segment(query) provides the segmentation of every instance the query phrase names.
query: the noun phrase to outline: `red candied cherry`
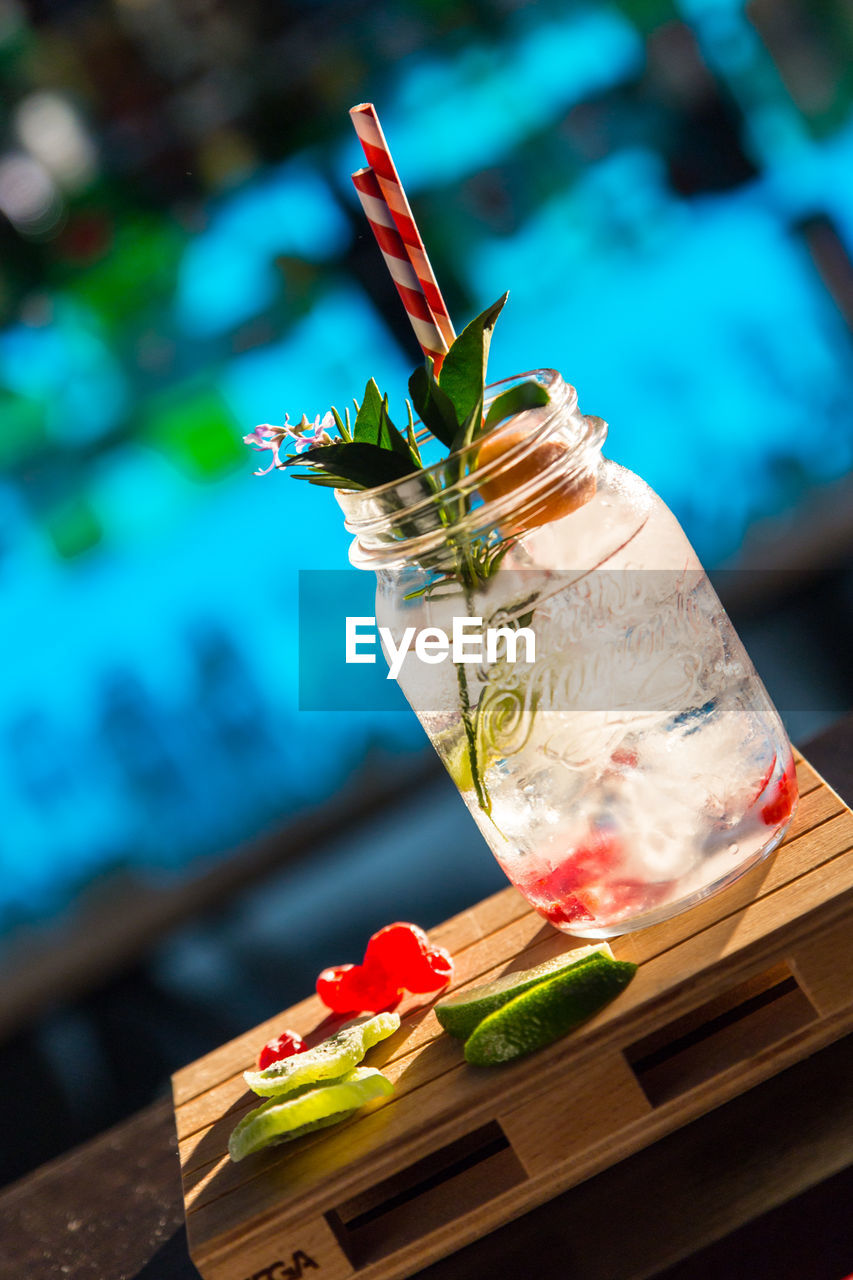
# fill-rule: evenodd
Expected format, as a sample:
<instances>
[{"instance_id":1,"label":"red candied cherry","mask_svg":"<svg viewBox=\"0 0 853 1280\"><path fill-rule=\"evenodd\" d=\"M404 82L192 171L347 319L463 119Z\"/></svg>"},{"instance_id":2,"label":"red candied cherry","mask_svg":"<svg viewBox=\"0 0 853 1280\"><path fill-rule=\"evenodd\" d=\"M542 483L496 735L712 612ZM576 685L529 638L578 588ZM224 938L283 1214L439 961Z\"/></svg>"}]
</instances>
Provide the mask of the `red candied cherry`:
<instances>
[{"instance_id":1,"label":"red candied cherry","mask_svg":"<svg viewBox=\"0 0 853 1280\"><path fill-rule=\"evenodd\" d=\"M258 1070L263 1070L274 1062L306 1051L308 1047L300 1035L290 1030L285 1030L283 1033L267 1042L261 1050L258 1060Z\"/></svg>"},{"instance_id":2,"label":"red candied cherry","mask_svg":"<svg viewBox=\"0 0 853 1280\"><path fill-rule=\"evenodd\" d=\"M365 963L377 963L390 972L404 976L410 965L417 963L425 951L429 949L429 940L425 932L416 925L402 922L395 922L379 930L370 937L365 953Z\"/></svg>"},{"instance_id":3,"label":"red candied cherry","mask_svg":"<svg viewBox=\"0 0 853 1280\"><path fill-rule=\"evenodd\" d=\"M400 998L400 989L385 971L374 966L349 964L326 969L318 977L316 987L318 996L332 1012L343 1014L366 1012L379 1012L397 1003Z\"/></svg>"},{"instance_id":4,"label":"red candied cherry","mask_svg":"<svg viewBox=\"0 0 853 1280\"><path fill-rule=\"evenodd\" d=\"M350 1002L351 996L347 988L346 981L347 975L356 967L350 964L326 968L319 975L316 982L316 990L319 997L322 1001L333 1013L348 1013L353 1011L353 1006Z\"/></svg>"},{"instance_id":5,"label":"red candied cherry","mask_svg":"<svg viewBox=\"0 0 853 1280\"><path fill-rule=\"evenodd\" d=\"M414 994L422 994L435 991L447 984L453 976L453 961L448 951L444 948L437 946L427 949L409 969L402 979L405 987Z\"/></svg>"},{"instance_id":6,"label":"red candied cherry","mask_svg":"<svg viewBox=\"0 0 853 1280\"><path fill-rule=\"evenodd\" d=\"M393 981L413 993L418 994L434 991L447 984L453 973L453 961L445 948L431 946L427 934L418 926L404 922L395 922L372 935L365 952L365 966L377 965L393 976Z\"/></svg>"},{"instance_id":7,"label":"red candied cherry","mask_svg":"<svg viewBox=\"0 0 853 1280\"><path fill-rule=\"evenodd\" d=\"M403 922L394 922L372 935L367 945L363 964L337 966L323 971L317 979L317 994L331 1011L342 1014L365 1012L377 1013L392 1007L400 1001L404 989L417 994L435 991L449 983L453 973L453 961L445 948L431 946L427 934L417 926Z\"/></svg>"},{"instance_id":8,"label":"red candied cherry","mask_svg":"<svg viewBox=\"0 0 853 1280\"><path fill-rule=\"evenodd\" d=\"M396 974L389 973L385 968L366 957L362 965L354 965L344 978L343 983L344 991L350 1002L353 1011L378 1013L400 1002L402 994L402 984L398 979Z\"/></svg>"}]
</instances>

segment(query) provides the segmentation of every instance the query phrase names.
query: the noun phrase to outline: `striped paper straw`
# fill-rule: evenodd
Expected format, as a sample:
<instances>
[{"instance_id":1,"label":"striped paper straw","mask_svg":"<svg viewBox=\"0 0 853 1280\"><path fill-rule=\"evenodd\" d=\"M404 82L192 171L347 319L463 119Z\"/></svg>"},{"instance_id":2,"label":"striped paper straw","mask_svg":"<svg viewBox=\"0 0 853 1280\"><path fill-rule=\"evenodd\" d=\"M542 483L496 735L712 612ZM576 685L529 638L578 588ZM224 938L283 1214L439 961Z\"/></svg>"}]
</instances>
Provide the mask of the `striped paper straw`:
<instances>
[{"instance_id":1,"label":"striped paper straw","mask_svg":"<svg viewBox=\"0 0 853 1280\"><path fill-rule=\"evenodd\" d=\"M437 325L422 288L384 199L375 174L369 166L352 173L352 179L364 211L412 325L416 336L425 354L433 359L437 370L440 366L448 346Z\"/></svg>"},{"instance_id":2,"label":"striped paper straw","mask_svg":"<svg viewBox=\"0 0 853 1280\"><path fill-rule=\"evenodd\" d=\"M368 102L351 108L350 114L369 166L374 170L381 191L439 329L447 347L452 343L456 335L410 207L373 105Z\"/></svg>"}]
</instances>

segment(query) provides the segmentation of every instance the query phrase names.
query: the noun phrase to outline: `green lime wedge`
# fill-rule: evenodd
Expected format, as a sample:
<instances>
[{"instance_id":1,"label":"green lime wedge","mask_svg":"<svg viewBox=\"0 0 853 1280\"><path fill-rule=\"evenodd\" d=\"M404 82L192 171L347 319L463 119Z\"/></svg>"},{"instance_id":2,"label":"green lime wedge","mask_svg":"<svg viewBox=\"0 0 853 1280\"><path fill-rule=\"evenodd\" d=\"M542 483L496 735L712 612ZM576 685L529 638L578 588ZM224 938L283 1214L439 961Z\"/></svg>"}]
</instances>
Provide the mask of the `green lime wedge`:
<instances>
[{"instance_id":1,"label":"green lime wedge","mask_svg":"<svg viewBox=\"0 0 853 1280\"><path fill-rule=\"evenodd\" d=\"M293 1140L312 1130L338 1123L369 1102L393 1092L393 1085L379 1070L359 1066L336 1081L302 1089L285 1099L273 1098L243 1117L232 1132L228 1146L230 1158L236 1162L267 1146Z\"/></svg>"},{"instance_id":2,"label":"green lime wedge","mask_svg":"<svg viewBox=\"0 0 853 1280\"><path fill-rule=\"evenodd\" d=\"M335 1034L308 1051L274 1062L262 1071L252 1070L244 1072L244 1078L248 1086L258 1095L279 1097L290 1094L302 1086L341 1078L357 1066L370 1048L396 1031L400 1025L399 1015L391 1011L351 1022Z\"/></svg>"},{"instance_id":3,"label":"green lime wedge","mask_svg":"<svg viewBox=\"0 0 853 1280\"><path fill-rule=\"evenodd\" d=\"M528 989L482 1020L465 1043L464 1054L467 1061L475 1065L493 1065L510 1061L546 1046L574 1029L609 1003L629 984L638 967L633 963L615 960L602 954Z\"/></svg>"},{"instance_id":4,"label":"green lime wedge","mask_svg":"<svg viewBox=\"0 0 853 1280\"><path fill-rule=\"evenodd\" d=\"M606 942L566 952L529 969L506 974L490 982L444 997L435 1004L434 1010L441 1026L450 1034L460 1039L466 1040L483 1019L508 1003L518 995L565 970L588 961L593 955L604 954L612 959L612 953Z\"/></svg>"}]
</instances>

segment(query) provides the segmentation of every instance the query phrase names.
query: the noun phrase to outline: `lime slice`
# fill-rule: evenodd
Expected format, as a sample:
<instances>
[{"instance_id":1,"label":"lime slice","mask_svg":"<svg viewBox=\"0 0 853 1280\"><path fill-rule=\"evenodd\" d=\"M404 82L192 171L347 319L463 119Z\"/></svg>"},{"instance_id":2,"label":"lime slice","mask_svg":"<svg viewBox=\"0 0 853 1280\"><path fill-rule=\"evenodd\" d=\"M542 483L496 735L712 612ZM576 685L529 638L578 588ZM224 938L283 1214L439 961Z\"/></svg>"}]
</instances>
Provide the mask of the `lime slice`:
<instances>
[{"instance_id":1,"label":"lime slice","mask_svg":"<svg viewBox=\"0 0 853 1280\"><path fill-rule=\"evenodd\" d=\"M273 1098L243 1117L232 1132L228 1147L230 1158L236 1162L267 1146L293 1140L312 1130L338 1123L369 1102L393 1092L393 1085L381 1072L373 1068L358 1067L332 1083L309 1086L284 1099Z\"/></svg>"},{"instance_id":2,"label":"lime slice","mask_svg":"<svg viewBox=\"0 0 853 1280\"><path fill-rule=\"evenodd\" d=\"M587 962L594 955L603 954L612 959L612 953L606 942L569 951L529 969L506 974L493 981L444 997L435 1004L434 1010L441 1026L450 1034L463 1040L467 1039L482 1020L524 992L570 967Z\"/></svg>"},{"instance_id":3,"label":"lime slice","mask_svg":"<svg viewBox=\"0 0 853 1280\"><path fill-rule=\"evenodd\" d=\"M368 1018L356 1020L310 1050L278 1061L261 1071L251 1070L244 1072L244 1078L248 1086L260 1096L284 1096L303 1086L341 1078L357 1066L370 1048L396 1031L400 1025L399 1014L387 1012Z\"/></svg>"},{"instance_id":4,"label":"lime slice","mask_svg":"<svg viewBox=\"0 0 853 1280\"><path fill-rule=\"evenodd\" d=\"M493 1065L510 1061L546 1046L569 1032L603 1008L625 988L634 976L637 966L633 963L615 960L602 954L534 986L516 997L480 1022L466 1042L464 1052L467 1061L475 1065Z\"/></svg>"},{"instance_id":5,"label":"lime slice","mask_svg":"<svg viewBox=\"0 0 853 1280\"><path fill-rule=\"evenodd\" d=\"M464 734L450 736L444 733L435 741L440 756L450 776L460 793L473 790L474 786L468 742Z\"/></svg>"}]
</instances>

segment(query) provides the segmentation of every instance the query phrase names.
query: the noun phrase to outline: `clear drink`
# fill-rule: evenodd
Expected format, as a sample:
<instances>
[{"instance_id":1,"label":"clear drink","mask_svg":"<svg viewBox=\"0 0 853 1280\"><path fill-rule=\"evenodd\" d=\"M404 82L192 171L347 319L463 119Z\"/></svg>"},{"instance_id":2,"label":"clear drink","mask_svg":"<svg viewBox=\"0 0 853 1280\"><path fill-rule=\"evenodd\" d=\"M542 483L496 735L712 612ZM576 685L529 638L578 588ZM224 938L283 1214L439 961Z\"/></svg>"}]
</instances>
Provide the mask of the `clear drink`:
<instances>
[{"instance_id":1,"label":"clear drink","mask_svg":"<svg viewBox=\"0 0 853 1280\"><path fill-rule=\"evenodd\" d=\"M573 393L555 374L548 376L553 406L506 449L478 450L459 471L459 485L438 487L433 498L391 485L387 503L341 497L355 535L354 561L378 571L377 620L399 640L408 626L451 632L454 617L476 618L505 632L496 654L463 664L420 661L411 653L402 665L399 681L508 878L550 922L570 933L600 938L644 926L693 904L733 880L775 847L789 822L798 796L791 752L781 721L692 549L671 512L640 478L600 456L605 424L580 416ZM527 655L509 638L522 627L535 635L535 656Z\"/></svg>"}]
</instances>

